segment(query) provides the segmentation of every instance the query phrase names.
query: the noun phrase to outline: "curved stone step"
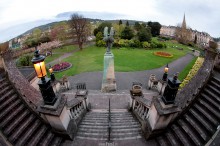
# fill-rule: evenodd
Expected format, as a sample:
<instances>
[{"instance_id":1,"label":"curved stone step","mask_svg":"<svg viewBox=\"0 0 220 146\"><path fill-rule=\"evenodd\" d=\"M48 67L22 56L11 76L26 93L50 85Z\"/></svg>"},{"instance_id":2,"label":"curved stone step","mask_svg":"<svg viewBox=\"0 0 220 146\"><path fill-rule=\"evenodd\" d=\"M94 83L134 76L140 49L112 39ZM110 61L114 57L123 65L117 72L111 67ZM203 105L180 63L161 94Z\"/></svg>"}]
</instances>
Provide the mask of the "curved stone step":
<instances>
[{"instance_id":1,"label":"curved stone step","mask_svg":"<svg viewBox=\"0 0 220 146\"><path fill-rule=\"evenodd\" d=\"M17 120L15 120L11 123L8 124L4 131L4 134L5 132L7 136L8 135L12 132L13 128L14 130L17 126L18 127L19 124L23 121L24 121L24 120L27 116L30 117L29 114L30 116L30 112L27 110L26 110L17 118L15 119ZM32 118L34 118L33 116Z\"/></svg>"},{"instance_id":2,"label":"curved stone step","mask_svg":"<svg viewBox=\"0 0 220 146\"><path fill-rule=\"evenodd\" d=\"M61 144L63 140L63 138L58 136L54 136L52 140L50 142L49 146L57 146L61 145Z\"/></svg>"},{"instance_id":3,"label":"curved stone step","mask_svg":"<svg viewBox=\"0 0 220 146\"><path fill-rule=\"evenodd\" d=\"M209 124L211 124L215 126L218 126L218 122L216 118L210 115L210 113L204 109L204 108L199 105L200 104L195 103L194 106L194 108L200 112L200 114L204 115L204 117L208 119L210 121Z\"/></svg>"},{"instance_id":4,"label":"curved stone step","mask_svg":"<svg viewBox=\"0 0 220 146\"><path fill-rule=\"evenodd\" d=\"M215 94L206 88L205 87L204 92L209 95L211 95L209 96L216 99L216 100L220 102L220 97Z\"/></svg>"},{"instance_id":5,"label":"curved stone step","mask_svg":"<svg viewBox=\"0 0 220 146\"><path fill-rule=\"evenodd\" d=\"M170 144L173 146L179 146L183 145L179 139L178 140L178 136L177 138L175 134L173 131L172 132L170 128L165 134L167 138L168 139Z\"/></svg>"},{"instance_id":6,"label":"curved stone step","mask_svg":"<svg viewBox=\"0 0 220 146\"><path fill-rule=\"evenodd\" d=\"M11 114L7 115L7 117L1 120L0 123L0 127L5 127L9 122L13 122L13 120L16 120L12 118L17 118L15 117L21 114L21 111L22 113L25 108L25 107L22 103L19 107L18 105L18 108L14 110L13 111Z\"/></svg>"},{"instance_id":7,"label":"curved stone step","mask_svg":"<svg viewBox=\"0 0 220 146\"><path fill-rule=\"evenodd\" d=\"M195 129L198 133L203 139L205 141L206 141L211 137L207 135L209 134L205 131L207 130L203 130L205 129L203 128L198 124L200 123L196 123L198 122L194 120L189 114L185 114L184 116L186 120L189 124L191 124L192 127L195 128Z\"/></svg>"},{"instance_id":8,"label":"curved stone step","mask_svg":"<svg viewBox=\"0 0 220 146\"><path fill-rule=\"evenodd\" d=\"M39 146L49 146L49 145L52 140L54 136L54 134L50 131L52 130L48 130L43 136L41 139L38 143Z\"/></svg>"},{"instance_id":9,"label":"curved stone step","mask_svg":"<svg viewBox=\"0 0 220 146\"><path fill-rule=\"evenodd\" d=\"M181 119L180 118L177 122L187 134L192 140L193 141L195 145L200 145L200 146L204 144L200 141L202 141L199 137L197 133L195 133L195 132L186 122Z\"/></svg>"},{"instance_id":10,"label":"curved stone step","mask_svg":"<svg viewBox=\"0 0 220 146\"><path fill-rule=\"evenodd\" d=\"M34 124L34 126L38 126L40 124L38 120L35 122L36 119L32 114L25 122L20 124L20 126L13 130L15 131L12 133L13 134L9 136L9 140L13 143L19 138L21 137L19 136L23 134L27 131L28 127L32 127L33 122Z\"/></svg>"},{"instance_id":11,"label":"curved stone step","mask_svg":"<svg viewBox=\"0 0 220 146\"><path fill-rule=\"evenodd\" d=\"M215 130L213 127L214 126L211 126L207 120L202 117L204 116L200 116L202 115L198 113L198 112L191 108L189 111L189 114L190 112L192 116L193 114L193 118L194 116L196 120L197 119L199 123L200 121L201 125L203 125L210 134L213 134Z\"/></svg>"},{"instance_id":12,"label":"curved stone step","mask_svg":"<svg viewBox=\"0 0 220 146\"><path fill-rule=\"evenodd\" d=\"M158 136L156 139L159 145L162 146L170 146L171 145L168 140L167 137L163 136Z\"/></svg>"},{"instance_id":13,"label":"curved stone step","mask_svg":"<svg viewBox=\"0 0 220 146\"><path fill-rule=\"evenodd\" d=\"M7 106L7 107L11 105L8 104L10 104L16 100L17 99L17 95L15 94L7 98L7 100L6 100L1 104L0 105L0 111L4 109L3 108Z\"/></svg>"},{"instance_id":14,"label":"curved stone step","mask_svg":"<svg viewBox=\"0 0 220 146\"><path fill-rule=\"evenodd\" d=\"M0 95L2 95L8 92L8 90L11 90L12 89L11 85L8 86L0 90Z\"/></svg>"},{"instance_id":15,"label":"curved stone step","mask_svg":"<svg viewBox=\"0 0 220 146\"><path fill-rule=\"evenodd\" d=\"M36 136L38 130L40 131L42 130L40 126L41 122L38 120L34 121L29 127L28 125L28 128L24 130L27 132L23 132L20 137L20 134L18 138L17 137L17 141L16 145L20 145L21 146L25 145L28 141L30 139L34 137L37 141L37 137L38 139L37 134Z\"/></svg>"},{"instance_id":16,"label":"curved stone step","mask_svg":"<svg viewBox=\"0 0 220 146\"><path fill-rule=\"evenodd\" d=\"M8 114L10 114L8 113L17 107L15 106L17 106L22 103L21 102L20 100L17 100L14 102L9 106L4 109L3 112L0 112L0 119L1 119L7 115Z\"/></svg>"},{"instance_id":17,"label":"curved stone step","mask_svg":"<svg viewBox=\"0 0 220 146\"><path fill-rule=\"evenodd\" d=\"M181 142L181 143L191 145L193 145L191 140L189 139L188 135L186 135L183 131L181 127L180 128L177 124L173 124L172 123L171 128L175 133L175 134Z\"/></svg>"},{"instance_id":18,"label":"curved stone step","mask_svg":"<svg viewBox=\"0 0 220 146\"><path fill-rule=\"evenodd\" d=\"M216 116L214 117L218 117L216 118L220 120L220 113L219 115L220 110L216 110L216 109L212 107L214 106L211 106L206 102L202 99L198 99L198 100L202 106L207 107L205 108L211 112L209 113L213 113L212 114Z\"/></svg>"},{"instance_id":19,"label":"curved stone step","mask_svg":"<svg viewBox=\"0 0 220 146\"><path fill-rule=\"evenodd\" d=\"M0 90L1 90L10 84L6 81L2 81L4 82L0 82Z\"/></svg>"},{"instance_id":20,"label":"curved stone step","mask_svg":"<svg viewBox=\"0 0 220 146\"><path fill-rule=\"evenodd\" d=\"M205 93L202 93L201 96L202 99L206 100L206 103L208 100L209 103L213 105L216 109L220 110L220 102L214 98L210 97L212 96L208 97Z\"/></svg>"},{"instance_id":21,"label":"curved stone step","mask_svg":"<svg viewBox=\"0 0 220 146\"><path fill-rule=\"evenodd\" d=\"M0 96L0 103L5 102L3 101L7 100L7 98L13 96L11 95L15 94L15 91L12 89L6 93L5 94Z\"/></svg>"},{"instance_id":22,"label":"curved stone step","mask_svg":"<svg viewBox=\"0 0 220 146\"><path fill-rule=\"evenodd\" d=\"M43 140L43 135L46 133L48 128L44 125L40 125L40 126L34 134L31 134L33 135L29 138L32 139L28 141L30 142L26 145L33 145L33 146L37 145L39 141L41 141L42 138ZM25 143L22 144L25 145Z\"/></svg>"}]
</instances>

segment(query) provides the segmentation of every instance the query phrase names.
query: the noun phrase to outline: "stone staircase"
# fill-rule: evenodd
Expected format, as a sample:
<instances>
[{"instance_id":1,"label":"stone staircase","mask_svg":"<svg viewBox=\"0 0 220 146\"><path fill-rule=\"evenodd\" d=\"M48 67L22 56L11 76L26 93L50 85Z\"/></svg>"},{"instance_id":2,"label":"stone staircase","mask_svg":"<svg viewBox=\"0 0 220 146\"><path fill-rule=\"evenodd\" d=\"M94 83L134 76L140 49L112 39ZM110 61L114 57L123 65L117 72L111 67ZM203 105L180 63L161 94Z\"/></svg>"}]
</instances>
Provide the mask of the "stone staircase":
<instances>
[{"instance_id":1,"label":"stone staircase","mask_svg":"<svg viewBox=\"0 0 220 146\"><path fill-rule=\"evenodd\" d=\"M108 140L108 114L109 114L107 110L93 110L89 112L88 112L80 124L79 127L76 138L82 139L97 140L104 140L104 141ZM111 110L111 123L112 131L111 129L110 139L113 140L122 140L135 139L142 138L142 135L140 125L138 121L133 117L131 113L126 110Z\"/></svg>"},{"instance_id":2,"label":"stone staircase","mask_svg":"<svg viewBox=\"0 0 220 146\"><path fill-rule=\"evenodd\" d=\"M3 134L8 140L12 145L21 146L27 145L36 146L34 145L46 146L50 145L51 146L56 146L60 145L63 140L63 138L53 133L52 134L51 127L47 124L46 124L42 121L40 119L34 112L30 110L26 104L22 100L12 86L5 76L3 72L1 72L0 75L0 129Z\"/></svg>"},{"instance_id":3,"label":"stone staircase","mask_svg":"<svg viewBox=\"0 0 220 146\"><path fill-rule=\"evenodd\" d=\"M220 73L216 71L214 71L213 75L209 81L196 100L186 113L185 113L171 125L167 129L165 133L160 136L156 138L159 145L163 146L178 145L205 145L210 139L216 131L218 126L220 125Z\"/></svg>"}]
</instances>

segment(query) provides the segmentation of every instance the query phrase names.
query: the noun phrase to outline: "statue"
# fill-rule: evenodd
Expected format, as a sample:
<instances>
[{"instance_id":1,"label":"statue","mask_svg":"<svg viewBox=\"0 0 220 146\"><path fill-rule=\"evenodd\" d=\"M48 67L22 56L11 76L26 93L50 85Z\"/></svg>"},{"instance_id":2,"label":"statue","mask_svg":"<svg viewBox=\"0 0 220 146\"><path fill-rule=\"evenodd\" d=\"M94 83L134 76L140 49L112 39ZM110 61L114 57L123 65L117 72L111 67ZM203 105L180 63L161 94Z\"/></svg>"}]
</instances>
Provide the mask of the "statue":
<instances>
[{"instance_id":1,"label":"statue","mask_svg":"<svg viewBox=\"0 0 220 146\"><path fill-rule=\"evenodd\" d=\"M103 39L106 43L107 48L106 49L106 53L111 53L110 48L112 47L112 43L114 42L113 34L114 36L114 31L113 27L111 27L110 34L108 34L108 27L105 27L104 30L104 38Z\"/></svg>"}]
</instances>

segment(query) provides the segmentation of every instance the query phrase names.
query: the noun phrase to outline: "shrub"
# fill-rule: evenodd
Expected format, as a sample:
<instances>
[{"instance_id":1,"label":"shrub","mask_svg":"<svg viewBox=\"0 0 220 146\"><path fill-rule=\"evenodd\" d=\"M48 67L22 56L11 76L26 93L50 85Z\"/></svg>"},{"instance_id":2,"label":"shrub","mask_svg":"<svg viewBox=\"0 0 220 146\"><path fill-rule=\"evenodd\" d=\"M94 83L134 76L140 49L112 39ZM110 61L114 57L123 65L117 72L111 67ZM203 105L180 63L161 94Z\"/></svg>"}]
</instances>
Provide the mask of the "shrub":
<instances>
[{"instance_id":1,"label":"shrub","mask_svg":"<svg viewBox=\"0 0 220 146\"><path fill-rule=\"evenodd\" d=\"M17 65L20 66L28 66L32 65L31 59L33 58L33 55L27 54L28 55L24 55L20 57L19 58L17 62Z\"/></svg>"},{"instance_id":2,"label":"shrub","mask_svg":"<svg viewBox=\"0 0 220 146\"><path fill-rule=\"evenodd\" d=\"M198 57L195 63L192 68L189 72L185 79L183 81L180 85L180 88L178 89L182 89L185 85L189 83L189 82L196 74L202 65L204 61L204 58Z\"/></svg>"},{"instance_id":3,"label":"shrub","mask_svg":"<svg viewBox=\"0 0 220 146\"><path fill-rule=\"evenodd\" d=\"M96 46L101 47L105 47L106 46L106 42L103 40L99 40L96 42Z\"/></svg>"},{"instance_id":4,"label":"shrub","mask_svg":"<svg viewBox=\"0 0 220 146\"><path fill-rule=\"evenodd\" d=\"M146 42L143 42L142 45L143 48L148 49L151 47L150 43Z\"/></svg>"}]
</instances>

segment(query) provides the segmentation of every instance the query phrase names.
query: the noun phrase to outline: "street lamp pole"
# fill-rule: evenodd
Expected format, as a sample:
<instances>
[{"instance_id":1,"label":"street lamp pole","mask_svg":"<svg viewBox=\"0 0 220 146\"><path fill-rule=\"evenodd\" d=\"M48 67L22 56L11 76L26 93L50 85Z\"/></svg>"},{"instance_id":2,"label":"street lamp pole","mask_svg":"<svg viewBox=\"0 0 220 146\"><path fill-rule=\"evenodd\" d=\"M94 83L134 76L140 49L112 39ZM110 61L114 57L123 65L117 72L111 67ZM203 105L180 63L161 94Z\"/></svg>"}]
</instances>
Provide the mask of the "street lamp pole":
<instances>
[{"instance_id":1,"label":"street lamp pole","mask_svg":"<svg viewBox=\"0 0 220 146\"><path fill-rule=\"evenodd\" d=\"M42 96L44 100L44 104L47 105L54 105L54 103L55 103L57 99L55 94L51 85L50 78L47 78L46 75L47 74L46 72L45 61L44 63L45 56L39 54L39 50L35 50L33 59L31 60L34 65L34 68L36 72L38 78L42 79L38 81L39 88L41 92Z\"/></svg>"}]
</instances>

